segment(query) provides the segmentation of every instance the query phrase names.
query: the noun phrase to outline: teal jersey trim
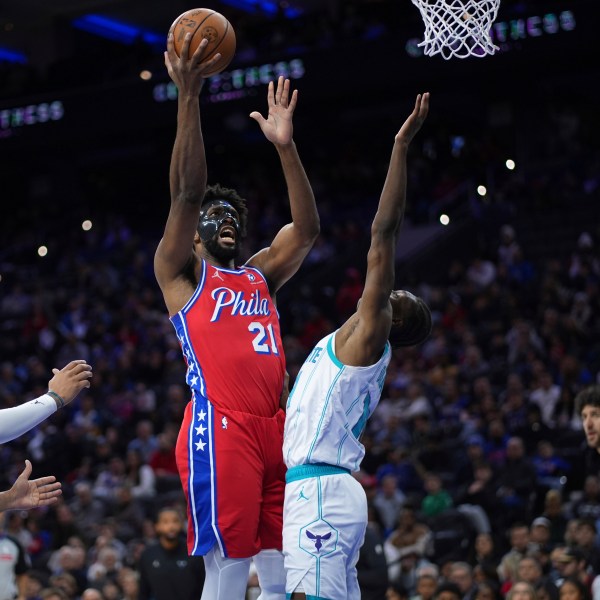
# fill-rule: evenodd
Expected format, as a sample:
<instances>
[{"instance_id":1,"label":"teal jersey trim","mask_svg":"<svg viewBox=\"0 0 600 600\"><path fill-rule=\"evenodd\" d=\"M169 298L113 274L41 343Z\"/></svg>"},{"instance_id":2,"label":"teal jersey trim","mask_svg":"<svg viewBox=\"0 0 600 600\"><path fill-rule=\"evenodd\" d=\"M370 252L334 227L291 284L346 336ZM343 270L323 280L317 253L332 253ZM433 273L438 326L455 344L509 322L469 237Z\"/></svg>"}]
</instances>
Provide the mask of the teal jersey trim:
<instances>
[{"instance_id":1,"label":"teal jersey trim","mask_svg":"<svg viewBox=\"0 0 600 600\"><path fill-rule=\"evenodd\" d=\"M339 360L335 355L332 345L333 340L336 334L332 334L329 340L328 339L327 350L328 354L333 363L339 368L342 369L345 365L339 361Z\"/></svg>"}]
</instances>

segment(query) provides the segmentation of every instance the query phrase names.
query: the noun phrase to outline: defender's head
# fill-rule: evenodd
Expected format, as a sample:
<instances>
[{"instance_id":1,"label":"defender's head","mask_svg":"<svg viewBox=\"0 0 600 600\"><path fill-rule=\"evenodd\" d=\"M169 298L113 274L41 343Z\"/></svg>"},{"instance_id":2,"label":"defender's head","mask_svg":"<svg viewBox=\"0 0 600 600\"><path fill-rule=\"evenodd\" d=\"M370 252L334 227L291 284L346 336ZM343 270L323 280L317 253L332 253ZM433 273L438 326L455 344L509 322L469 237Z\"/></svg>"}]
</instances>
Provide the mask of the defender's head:
<instances>
[{"instance_id":1,"label":"defender's head","mask_svg":"<svg viewBox=\"0 0 600 600\"><path fill-rule=\"evenodd\" d=\"M226 261L234 259L239 255L241 240L246 234L247 215L248 211L245 200L239 196L237 191L217 185L208 186L203 200L197 229L199 240L212 256L219 260Z\"/></svg>"},{"instance_id":2,"label":"defender's head","mask_svg":"<svg viewBox=\"0 0 600 600\"><path fill-rule=\"evenodd\" d=\"M432 327L432 322L430 310L426 303L420 298L405 290L394 290L390 295L390 300L393 312L392 321L392 325L389 337L390 344L394 348L418 345L424 341L430 334Z\"/></svg>"}]
</instances>

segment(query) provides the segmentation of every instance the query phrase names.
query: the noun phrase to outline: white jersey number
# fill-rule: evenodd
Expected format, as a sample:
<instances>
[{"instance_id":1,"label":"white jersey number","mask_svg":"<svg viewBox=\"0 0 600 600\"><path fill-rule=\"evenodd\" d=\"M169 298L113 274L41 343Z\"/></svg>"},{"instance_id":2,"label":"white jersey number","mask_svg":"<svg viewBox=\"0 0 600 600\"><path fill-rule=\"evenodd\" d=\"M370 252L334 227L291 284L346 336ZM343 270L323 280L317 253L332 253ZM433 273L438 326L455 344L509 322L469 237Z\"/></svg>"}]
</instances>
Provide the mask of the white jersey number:
<instances>
[{"instance_id":1,"label":"white jersey number","mask_svg":"<svg viewBox=\"0 0 600 600\"><path fill-rule=\"evenodd\" d=\"M272 324L267 325L266 331L262 323L258 322L251 322L248 326L249 331L256 334L252 342L254 348L257 353L266 354L272 354L279 355ZM270 340L270 348L269 346L269 342ZM268 341L267 334L269 339Z\"/></svg>"}]
</instances>

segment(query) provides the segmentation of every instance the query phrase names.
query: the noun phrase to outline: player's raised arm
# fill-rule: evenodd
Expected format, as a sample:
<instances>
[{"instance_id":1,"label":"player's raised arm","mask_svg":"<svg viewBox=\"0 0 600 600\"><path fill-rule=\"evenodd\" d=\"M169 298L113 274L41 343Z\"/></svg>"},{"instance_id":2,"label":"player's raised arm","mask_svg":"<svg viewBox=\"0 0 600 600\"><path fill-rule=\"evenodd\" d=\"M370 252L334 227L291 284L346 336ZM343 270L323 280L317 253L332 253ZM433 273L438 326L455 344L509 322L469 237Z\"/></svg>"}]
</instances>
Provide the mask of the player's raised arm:
<instances>
[{"instance_id":1,"label":"player's raised arm","mask_svg":"<svg viewBox=\"0 0 600 600\"><path fill-rule=\"evenodd\" d=\"M386 178L375 217L371 227L371 243L367 259L367 271L364 290L358 306L356 316L351 317L341 329L336 338L336 354L343 363L353 365L370 365L379 358L390 333L393 313L390 298L394 285L396 240L405 210L407 170L406 161L409 144L422 125L427 115L429 104L429 93L417 96L414 109L396 135ZM393 300L402 303L403 299L399 297Z\"/></svg>"},{"instance_id":2,"label":"player's raised arm","mask_svg":"<svg viewBox=\"0 0 600 600\"><path fill-rule=\"evenodd\" d=\"M320 231L319 218L312 189L299 156L293 137L293 114L297 103L298 91L294 90L290 98L290 81L280 76L275 89L274 82L270 83L268 89L268 116L266 120L259 112L252 112L250 117L257 121L266 138L274 144L280 157L289 195L292 222L281 229L269 247L260 251L247 262L260 268L269 282L271 293L275 293L298 269L314 243Z\"/></svg>"},{"instance_id":3,"label":"player's raised arm","mask_svg":"<svg viewBox=\"0 0 600 600\"><path fill-rule=\"evenodd\" d=\"M192 259L192 249L202 201L205 191L207 178L206 159L200 119L199 96L204 80L203 74L209 72L220 57L218 53L210 60L202 63L207 43L206 38L201 42L192 56L188 59L191 34L187 33L182 46L180 58L175 52L172 33L169 33L165 62L169 75L178 88L178 97L177 130L170 165L170 184L171 204L163 236L156 251L154 264L156 277L163 291L170 312L177 312L169 306L168 287L182 272Z\"/></svg>"}]
</instances>

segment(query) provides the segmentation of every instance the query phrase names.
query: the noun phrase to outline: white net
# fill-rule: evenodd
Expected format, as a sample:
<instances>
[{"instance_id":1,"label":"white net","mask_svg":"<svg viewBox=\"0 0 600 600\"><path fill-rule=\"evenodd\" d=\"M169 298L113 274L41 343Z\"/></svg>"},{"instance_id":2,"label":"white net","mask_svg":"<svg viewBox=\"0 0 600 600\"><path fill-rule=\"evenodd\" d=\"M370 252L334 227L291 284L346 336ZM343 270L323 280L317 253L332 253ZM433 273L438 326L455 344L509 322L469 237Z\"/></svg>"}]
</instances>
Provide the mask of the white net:
<instances>
[{"instance_id":1,"label":"white net","mask_svg":"<svg viewBox=\"0 0 600 600\"><path fill-rule=\"evenodd\" d=\"M498 48L492 41L490 33L492 25L496 18L499 6L501 0L411 0L419 9L425 25L424 40L418 45L424 48L425 55L430 56L441 54L444 59L457 58L465 58L470 56L481 57L493 54Z\"/></svg>"}]
</instances>

